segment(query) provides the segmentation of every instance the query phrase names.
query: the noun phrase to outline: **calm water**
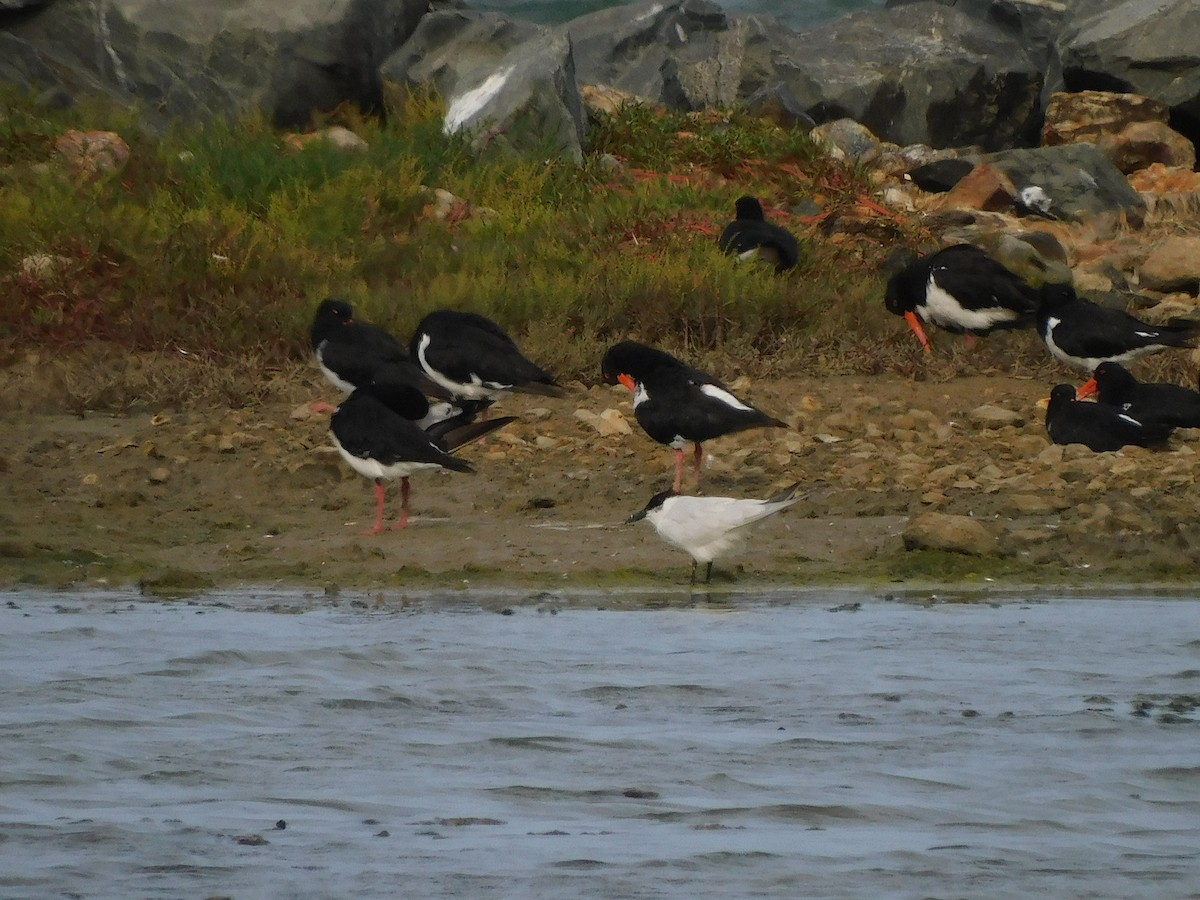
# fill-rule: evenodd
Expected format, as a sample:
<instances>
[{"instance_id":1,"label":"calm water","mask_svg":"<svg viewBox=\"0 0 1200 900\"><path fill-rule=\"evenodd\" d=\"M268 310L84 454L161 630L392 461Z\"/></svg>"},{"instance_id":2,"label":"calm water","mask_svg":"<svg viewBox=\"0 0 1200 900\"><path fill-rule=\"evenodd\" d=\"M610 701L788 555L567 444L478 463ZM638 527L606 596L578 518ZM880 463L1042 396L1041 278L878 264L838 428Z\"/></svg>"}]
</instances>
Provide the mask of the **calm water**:
<instances>
[{"instance_id":1,"label":"calm water","mask_svg":"<svg viewBox=\"0 0 1200 900\"><path fill-rule=\"evenodd\" d=\"M848 13L866 9L882 9L886 0L726 0L722 2L718 0L718 4L729 14L771 14L789 27L798 30L827 22ZM468 0L471 8L500 11L511 17L546 24L557 24L602 9L623 4L609 0Z\"/></svg>"},{"instance_id":2,"label":"calm water","mask_svg":"<svg viewBox=\"0 0 1200 900\"><path fill-rule=\"evenodd\" d=\"M130 597L4 594L0 596L0 889L2 897L799 897L1183 897L1200 895L1200 729L1190 698L1200 694L1200 604L1175 598L921 605L864 596L797 594L618 610L607 601L513 603L508 616L470 601L355 603L248 594L188 604L130 602Z\"/></svg>"}]
</instances>

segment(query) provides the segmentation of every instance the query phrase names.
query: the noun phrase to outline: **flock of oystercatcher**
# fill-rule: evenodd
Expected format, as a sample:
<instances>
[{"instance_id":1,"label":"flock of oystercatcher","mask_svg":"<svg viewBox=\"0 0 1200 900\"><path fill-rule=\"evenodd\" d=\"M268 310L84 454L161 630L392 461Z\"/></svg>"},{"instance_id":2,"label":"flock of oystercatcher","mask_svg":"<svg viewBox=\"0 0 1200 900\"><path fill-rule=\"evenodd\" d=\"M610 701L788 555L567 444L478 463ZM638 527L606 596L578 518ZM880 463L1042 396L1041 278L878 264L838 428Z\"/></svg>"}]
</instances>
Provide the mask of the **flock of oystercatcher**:
<instances>
[{"instance_id":1,"label":"flock of oystercatcher","mask_svg":"<svg viewBox=\"0 0 1200 900\"><path fill-rule=\"evenodd\" d=\"M329 298L319 306L309 334L318 366L332 384L348 395L329 419L335 448L354 470L375 482L376 512L372 535L384 530L385 481L401 480L402 510L395 528L408 527L410 475L425 470L473 471L472 465L452 452L515 420L512 416L488 418L488 407L507 390L558 396L564 394L551 375L524 356L512 338L492 320L474 313L446 310L431 311L419 324L406 347L385 330L357 320L349 303ZM1200 392L1176 385L1139 383L1120 363L1168 347L1193 347L1200 336L1200 322L1183 319L1152 326L1120 310L1103 307L1078 297L1068 284L1049 284L1036 289L976 246L959 244L921 258L912 258L887 281L885 308L905 318L927 353L933 350L922 324L965 335L968 342L996 330L1036 326L1053 357L1093 375L1080 390L1064 383L1053 388L1046 411L1046 430L1055 443L1081 443L1097 451L1163 443L1176 427L1200 427ZM634 416L648 437L675 450L674 486L657 494L627 521L648 520L664 539L691 554L693 583L701 562L708 582L714 560L728 552L751 524L787 508L798 501L798 484L765 500L683 495L685 451L691 444L695 482L699 489L704 442L752 428L786 428L788 424L734 394L722 381L659 348L626 339L608 348L601 361L601 380L630 389ZM741 259L760 257L784 273L799 264L800 246L790 231L767 221L756 197L739 198L735 217L718 239L720 249Z\"/></svg>"},{"instance_id":2,"label":"flock of oystercatcher","mask_svg":"<svg viewBox=\"0 0 1200 900\"><path fill-rule=\"evenodd\" d=\"M1121 364L1166 348L1194 348L1200 338L1200 321L1176 318L1162 325L1151 325L1120 309L1104 307L1078 296L1071 284L1048 282L1037 290L978 247L961 243L911 261L889 279L885 295L886 309L906 319L926 352L933 352L922 323L965 335L969 344L978 336L1000 329L1036 327L1048 351L1058 360L1093 376L1077 390L1066 383L1052 388L1045 418L1047 434L1057 444L1082 444L1099 453L1129 445L1152 446L1164 443L1175 427L1200 427L1200 392L1176 385L1140 384ZM1097 402L1085 401L1094 394Z\"/></svg>"}]
</instances>

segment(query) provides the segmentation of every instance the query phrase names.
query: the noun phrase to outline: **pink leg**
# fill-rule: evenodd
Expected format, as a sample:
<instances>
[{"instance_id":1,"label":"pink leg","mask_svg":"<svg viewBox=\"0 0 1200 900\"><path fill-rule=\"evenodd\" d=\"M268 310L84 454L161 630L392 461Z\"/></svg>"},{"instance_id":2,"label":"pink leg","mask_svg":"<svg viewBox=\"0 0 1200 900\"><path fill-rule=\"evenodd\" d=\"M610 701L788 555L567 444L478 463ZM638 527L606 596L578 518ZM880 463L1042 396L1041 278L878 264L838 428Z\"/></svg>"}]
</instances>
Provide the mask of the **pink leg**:
<instances>
[{"instance_id":1,"label":"pink leg","mask_svg":"<svg viewBox=\"0 0 1200 900\"><path fill-rule=\"evenodd\" d=\"M703 458L702 446L700 442L694 442L694 454L693 465L696 478L697 488L699 487L701 472L701 466Z\"/></svg>"},{"instance_id":2,"label":"pink leg","mask_svg":"<svg viewBox=\"0 0 1200 900\"><path fill-rule=\"evenodd\" d=\"M402 501L401 518L398 524L392 527L398 529L403 529L407 528L409 513L409 497L410 491L409 478L405 475L401 480L401 495Z\"/></svg>"},{"instance_id":3,"label":"pink leg","mask_svg":"<svg viewBox=\"0 0 1200 900\"><path fill-rule=\"evenodd\" d=\"M676 450L676 469L673 490L677 493L681 492L684 451L680 448Z\"/></svg>"},{"instance_id":4,"label":"pink leg","mask_svg":"<svg viewBox=\"0 0 1200 900\"><path fill-rule=\"evenodd\" d=\"M375 523L373 528L362 532L362 534L379 534L383 529L383 515L385 492L382 482L376 479L375 486L375 490L377 501L377 509Z\"/></svg>"},{"instance_id":5,"label":"pink leg","mask_svg":"<svg viewBox=\"0 0 1200 900\"><path fill-rule=\"evenodd\" d=\"M974 336L971 332L964 332L965 336L965 341L967 349L974 349L976 345L976 340Z\"/></svg>"},{"instance_id":6,"label":"pink leg","mask_svg":"<svg viewBox=\"0 0 1200 900\"><path fill-rule=\"evenodd\" d=\"M336 407L325 401L321 400L310 402L310 410L315 413L330 414L336 411Z\"/></svg>"}]
</instances>

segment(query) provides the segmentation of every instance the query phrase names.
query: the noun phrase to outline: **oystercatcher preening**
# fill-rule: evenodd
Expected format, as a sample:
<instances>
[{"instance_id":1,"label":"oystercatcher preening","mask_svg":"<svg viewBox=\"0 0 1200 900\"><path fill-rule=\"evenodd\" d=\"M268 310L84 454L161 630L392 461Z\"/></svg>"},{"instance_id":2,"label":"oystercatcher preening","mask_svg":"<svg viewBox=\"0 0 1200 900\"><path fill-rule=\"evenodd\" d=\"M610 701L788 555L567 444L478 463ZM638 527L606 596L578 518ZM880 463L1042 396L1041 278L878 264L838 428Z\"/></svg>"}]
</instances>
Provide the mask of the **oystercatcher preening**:
<instances>
[{"instance_id":1,"label":"oystercatcher preening","mask_svg":"<svg viewBox=\"0 0 1200 900\"><path fill-rule=\"evenodd\" d=\"M786 423L739 399L721 382L664 351L632 341L623 341L610 348L602 359L602 379L609 384L620 383L632 391L635 417L645 432L655 441L673 447L676 452L675 492L681 491L684 447L689 442L694 444L694 466L698 482L704 441L747 429L761 427L787 427Z\"/></svg>"},{"instance_id":2,"label":"oystercatcher preening","mask_svg":"<svg viewBox=\"0 0 1200 900\"><path fill-rule=\"evenodd\" d=\"M1051 354L1064 363L1091 373L1104 361L1124 363L1143 355L1170 347L1184 348L1193 347L1200 332L1200 322L1184 319L1173 319L1163 325L1150 325L1122 310L1100 306L1077 296L1073 288L1066 284L1048 284L1043 287L1038 314L1038 325L1041 336ZM1096 389L1091 380L1079 389L1079 396L1086 396Z\"/></svg>"},{"instance_id":3,"label":"oystercatcher preening","mask_svg":"<svg viewBox=\"0 0 1200 900\"><path fill-rule=\"evenodd\" d=\"M1128 445L1151 446L1165 442L1173 430L1171 426L1160 422L1144 422L1105 404L1077 400L1075 388L1068 384L1059 384L1052 390L1045 418L1045 426L1052 441L1057 444L1082 444L1097 452L1112 451Z\"/></svg>"},{"instance_id":4,"label":"oystercatcher preening","mask_svg":"<svg viewBox=\"0 0 1200 900\"><path fill-rule=\"evenodd\" d=\"M355 320L352 305L346 301L330 297L319 304L310 332L311 342L318 365L330 383L342 391L348 393L384 374L390 382L398 380L412 385L421 391L445 399L451 395L427 378L413 361L405 347L386 331L378 327Z\"/></svg>"},{"instance_id":5,"label":"oystercatcher preening","mask_svg":"<svg viewBox=\"0 0 1200 900\"><path fill-rule=\"evenodd\" d=\"M1175 384L1139 382L1131 373L1117 362L1105 361L1098 366L1093 375L1098 402L1116 409L1140 421L1161 423L1180 428L1200 428L1200 392Z\"/></svg>"},{"instance_id":6,"label":"oystercatcher preening","mask_svg":"<svg viewBox=\"0 0 1200 900\"><path fill-rule=\"evenodd\" d=\"M416 423L429 415L429 404L421 392L407 383L384 378L356 388L331 417L330 426L334 443L340 454L354 470L374 481L377 504L375 526L364 533L374 534L383 530L384 480L401 479L402 507L401 519L396 527L405 528L408 522L409 476L418 471L444 469L461 472L473 472L471 465L448 452L512 421L515 417L502 417L483 422L472 422L477 406L457 411L452 417L431 424L427 431Z\"/></svg>"},{"instance_id":7,"label":"oystercatcher preening","mask_svg":"<svg viewBox=\"0 0 1200 900\"><path fill-rule=\"evenodd\" d=\"M733 550L744 536L747 526L790 507L797 501L798 483L765 500L711 497L679 496L674 490L657 493L642 510L629 517L627 524L647 518L665 540L689 553L692 558L691 583L695 584L697 563L706 563L705 583L710 582L713 561Z\"/></svg>"},{"instance_id":8,"label":"oystercatcher preening","mask_svg":"<svg viewBox=\"0 0 1200 900\"><path fill-rule=\"evenodd\" d=\"M789 231L781 226L766 221L761 201L752 196L743 196L735 202L736 218L726 226L718 240L718 247L726 253L737 255L740 260L757 256L773 264L777 273L785 272L798 264L800 252L797 240Z\"/></svg>"},{"instance_id":9,"label":"oystercatcher preening","mask_svg":"<svg viewBox=\"0 0 1200 900\"><path fill-rule=\"evenodd\" d=\"M479 314L450 310L439 310L430 313L419 323L410 343L410 351L427 376L456 397L471 399L494 398L509 390L552 396L563 395L553 377L523 355L510 336L493 321Z\"/></svg>"},{"instance_id":10,"label":"oystercatcher preening","mask_svg":"<svg viewBox=\"0 0 1200 900\"><path fill-rule=\"evenodd\" d=\"M889 311L905 318L926 352L932 352L932 347L921 325L922 321L956 333L964 333L970 345L974 335L982 335L994 330L1031 326L1035 321L1039 297L1035 289L980 248L967 244L959 244L912 261L889 278L885 295L885 305Z\"/></svg>"}]
</instances>

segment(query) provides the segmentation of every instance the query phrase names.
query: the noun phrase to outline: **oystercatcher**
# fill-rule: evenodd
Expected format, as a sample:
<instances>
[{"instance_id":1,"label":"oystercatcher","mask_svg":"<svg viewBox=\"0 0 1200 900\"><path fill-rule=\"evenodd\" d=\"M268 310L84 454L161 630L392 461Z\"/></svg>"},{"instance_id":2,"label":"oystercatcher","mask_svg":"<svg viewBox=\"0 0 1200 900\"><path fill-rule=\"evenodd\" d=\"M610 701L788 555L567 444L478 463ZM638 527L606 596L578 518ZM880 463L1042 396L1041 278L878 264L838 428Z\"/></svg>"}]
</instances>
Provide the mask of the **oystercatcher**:
<instances>
[{"instance_id":1,"label":"oystercatcher","mask_svg":"<svg viewBox=\"0 0 1200 900\"><path fill-rule=\"evenodd\" d=\"M740 260L756 256L774 264L776 273L781 273L795 267L799 260L799 246L795 237L784 227L766 221L761 202L753 196L743 196L735 202L736 218L726 226L718 240L718 247L727 254L736 254Z\"/></svg>"},{"instance_id":2,"label":"oystercatcher","mask_svg":"<svg viewBox=\"0 0 1200 900\"><path fill-rule=\"evenodd\" d=\"M758 427L787 427L786 423L739 399L720 381L659 349L631 341L623 341L608 349L602 361L602 379L609 384L621 383L633 392L634 416L645 432L655 441L672 447L676 450L675 492L681 491L684 449L688 442L694 443L694 468L699 481L703 442L724 435Z\"/></svg>"},{"instance_id":3,"label":"oystercatcher","mask_svg":"<svg viewBox=\"0 0 1200 900\"><path fill-rule=\"evenodd\" d=\"M1124 363L1143 355L1169 347L1192 348L1200 332L1200 322L1174 318L1164 325L1150 325L1121 310L1099 306L1077 296L1073 288L1066 284L1048 284L1043 287L1038 314L1039 331L1050 353L1064 363L1091 373L1104 361ZM1095 391L1094 381L1090 380L1078 390L1081 397Z\"/></svg>"},{"instance_id":4,"label":"oystercatcher","mask_svg":"<svg viewBox=\"0 0 1200 900\"><path fill-rule=\"evenodd\" d=\"M1082 444L1097 452L1116 450L1127 445L1151 446L1165 442L1172 431L1172 426L1159 422L1144 422L1105 404L1077 400L1075 388L1068 384L1059 384L1052 390L1045 418L1046 429L1052 441L1057 444Z\"/></svg>"},{"instance_id":5,"label":"oystercatcher","mask_svg":"<svg viewBox=\"0 0 1200 900\"><path fill-rule=\"evenodd\" d=\"M1200 428L1200 392L1175 384L1140 382L1118 362L1106 361L1097 366L1093 376L1097 401L1141 421L1156 422L1183 428Z\"/></svg>"},{"instance_id":6,"label":"oystercatcher","mask_svg":"<svg viewBox=\"0 0 1200 900\"><path fill-rule=\"evenodd\" d=\"M922 321L956 333L964 333L970 346L975 335L983 335L993 330L1025 327L1034 324L1039 297L1035 289L980 248L967 244L957 244L911 262L889 278L885 295L885 306L891 312L905 318L926 352L932 352L932 347L921 325Z\"/></svg>"},{"instance_id":7,"label":"oystercatcher","mask_svg":"<svg viewBox=\"0 0 1200 900\"><path fill-rule=\"evenodd\" d=\"M406 348L384 329L355 320L352 305L344 300L329 298L319 304L310 332L311 342L318 365L330 383L342 391L348 393L385 373L388 380L399 380L412 385L422 392L445 399L449 398L449 393L429 380L411 358Z\"/></svg>"},{"instance_id":8,"label":"oystercatcher","mask_svg":"<svg viewBox=\"0 0 1200 900\"><path fill-rule=\"evenodd\" d=\"M509 390L559 397L563 393L552 376L522 355L512 338L490 319L474 313L449 310L439 310L430 313L419 323L410 343L410 351L427 376L455 397L471 399L494 398Z\"/></svg>"},{"instance_id":9,"label":"oystercatcher","mask_svg":"<svg viewBox=\"0 0 1200 900\"><path fill-rule=\"evenodd\" d=\"M355 389L331 417L330 426L334 443L340 454L355 471L374 481L377 504L375 525L363 534L377 534L383 530L384 480L401 479L402 511L398 528L408 527L409 476L418 471L441 469L473 473L472 465L449 453L454 449L512 421L515 417L502 417L483 422L472 421L479 407L469 405L448 418L432 423L427 431L416 423L429 415L429 404L421 392L409 384L384 377Z\"/></svg>"},{"instance_id":10,"label":"oystercatcher","mask_svg":"<svg viewBox=\"0 0 1200 900\"><path fill-rule=\"evenodd\" d=\"M705 583L710 582L713 560L733 550L744 536L749 525L783 510L797 502L798 483L765 500L712 497L680 496L674 491L665 491L654 495L643 509L629 517L626 524L645 519L649 520L662 538L690 554L692 558L691 583L695 583L698 563L706 563Z\"/></svg>"}]
</instances>

